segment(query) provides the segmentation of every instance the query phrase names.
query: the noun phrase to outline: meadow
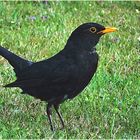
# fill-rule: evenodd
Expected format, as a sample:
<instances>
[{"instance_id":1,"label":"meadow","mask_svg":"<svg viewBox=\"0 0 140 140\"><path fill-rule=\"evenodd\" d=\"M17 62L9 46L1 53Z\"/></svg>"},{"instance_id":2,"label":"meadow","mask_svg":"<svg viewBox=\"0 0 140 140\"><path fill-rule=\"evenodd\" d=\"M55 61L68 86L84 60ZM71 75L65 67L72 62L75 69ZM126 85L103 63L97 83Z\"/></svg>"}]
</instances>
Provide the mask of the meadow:
<instances>
[{"instance_id":1,"label":"meadow","mask_svg":"<svg viewBox=\"0 0 140 140\"><path fill-rule=\"evenodd\" d=\"M25 58L36 62L50 57L62 50L69 36L74 29L81 24L87 22L96 22L106 26L113 26L119 29L114 33L108 34L101 38L100 42L97 46L97 50L99 54L100 58L99 64L97 72L90 83L82 93L72 100L68 100L61 105L61 111L66 125L64 130L57 129L54 133L50 131L48 120L45 114L46 103L25 94L20 94L21 90L17 88L7 89L1 86L14 81L16 78L12 68L4 58L0 57L0 138L7 139L13 138L14 139L28 138L32 139L34 138L39 139L43 138L58 139L101 139L109 138L116 139L120 138L133 139L135 138L140 139L140 23L140 2L119 2L89 1L65 2L61 1L37 2L8 2L0 1L0 44L11 51ZM53 117L58 128L60 127L60 123L54 111Z\"/></svg>"}]
</instances>

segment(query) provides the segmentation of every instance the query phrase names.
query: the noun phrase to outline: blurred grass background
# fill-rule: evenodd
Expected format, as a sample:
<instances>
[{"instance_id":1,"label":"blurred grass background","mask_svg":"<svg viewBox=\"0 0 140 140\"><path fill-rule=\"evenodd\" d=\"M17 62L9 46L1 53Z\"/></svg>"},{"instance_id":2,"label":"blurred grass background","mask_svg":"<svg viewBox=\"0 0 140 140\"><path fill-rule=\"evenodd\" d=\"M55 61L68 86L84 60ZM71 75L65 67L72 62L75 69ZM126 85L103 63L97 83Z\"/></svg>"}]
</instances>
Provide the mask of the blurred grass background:
<instances>
[{"instance_id":1,"label":"blurred grass background","mask_svg":"<svg viewBox=\"0 0 140 140\"><path fill-rule=\"evenodd\" d=\"M100 56L99 66L96 74L86 89L78 96L74 100L64 102L61 106L61 111L65 121L66 126L64 130L58 130L53 133L50 130L47 118L44 113L45 111L46 103L26 95L18 94L21 90L16 88L12 89L4 89L2 86L15 80L15 75L11 67L6 60L0 57L0 134L0 138L8 139L11 138L58 138L73 139L82 138L86 139L101 138L140 138L140 23L140 2L108 2L100 1L92 2L88 1L70 2L55 1L43 2L8 2L0 1L0 44L15 53L25 58L33 61L37 61L51 57L63 48L69 36L74 29L81 24L87 22L96 22L106 26L113 26L119 28L118 32L106 35L103 37L97 47L97 50ZM56 122L56 126L59 127L59 122L54 112L53 117Z\"/></svg>"}]
</instances>

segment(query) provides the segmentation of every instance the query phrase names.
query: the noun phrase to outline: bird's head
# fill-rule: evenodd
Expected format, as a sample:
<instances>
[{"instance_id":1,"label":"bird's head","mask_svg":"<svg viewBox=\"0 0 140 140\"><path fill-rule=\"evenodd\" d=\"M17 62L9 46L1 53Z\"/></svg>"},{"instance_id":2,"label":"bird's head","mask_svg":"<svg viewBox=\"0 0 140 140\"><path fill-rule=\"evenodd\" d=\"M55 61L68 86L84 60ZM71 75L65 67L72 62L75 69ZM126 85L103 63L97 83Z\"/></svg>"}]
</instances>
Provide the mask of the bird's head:
<instances>
[{"instance_id":1,"label":"bird's head","mask_svg":"<svg viewBox=\"0 0 140 140\"><path fill-rule=\"evenodd\" d=\"M95 47L99 40L101 36L107 33L113 32L117 30L116 28L112 27L105 27L99 24L95 23L85 23L81 25L74 30L71 35L69 39L68 38L68 42L66 46L68 45L68 43L71 44L70 46L80 47L86 49L90 49L94 47Z\"/></svg>"}]
</instances>

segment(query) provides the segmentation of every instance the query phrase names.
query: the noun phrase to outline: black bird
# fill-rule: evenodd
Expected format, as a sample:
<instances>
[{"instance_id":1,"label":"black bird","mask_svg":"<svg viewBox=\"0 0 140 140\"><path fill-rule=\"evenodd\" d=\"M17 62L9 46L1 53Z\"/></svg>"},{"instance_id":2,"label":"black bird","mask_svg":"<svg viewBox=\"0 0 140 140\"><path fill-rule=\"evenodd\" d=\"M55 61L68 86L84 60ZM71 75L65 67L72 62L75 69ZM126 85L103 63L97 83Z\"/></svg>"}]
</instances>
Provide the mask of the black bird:
<instances>
[{"instance_id":1,"label":"black bird","mask_svg":"<svg viewBox=\"0 0 140 140\"><path fill-rule=\"evenodd\" d=\"M47 106L46 113L47 113L50 125L52 132L54 128L52 124L51 111L51 107L53 106L61 121L62 127L64 127L64 123L61 115L58 110L60 104L67 99L71 99L78 95L88 84L96 71L98 63L98 55L95 47L99 40L101 36L107 33L116 31L116 28L106 28L100 24L94 23L84 23L74 30L70 36L63 50L62 50L57 54L50 58L39 62L33 63L35 62L28 61L18 56L4 48L0 45L0 55L7 59L13 67L16 74L17 80L5 86L6 87L18 87L22 89L22 93L26 93L32 96L48 103Z\"/></svg>"}]
</instances>

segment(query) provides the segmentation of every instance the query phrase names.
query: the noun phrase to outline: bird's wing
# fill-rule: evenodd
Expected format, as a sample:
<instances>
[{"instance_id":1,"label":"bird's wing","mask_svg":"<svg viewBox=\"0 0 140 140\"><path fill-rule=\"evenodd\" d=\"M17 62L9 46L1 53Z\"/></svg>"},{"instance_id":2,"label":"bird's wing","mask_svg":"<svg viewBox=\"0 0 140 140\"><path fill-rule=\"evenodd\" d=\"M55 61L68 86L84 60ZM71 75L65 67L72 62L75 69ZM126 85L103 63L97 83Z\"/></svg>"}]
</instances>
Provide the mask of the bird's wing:
<instances>
[{"instance_id":1,"label":"bird's wing","mask_svg":"<svg viewBox=\"0 0 140 140\"><path fill-rule=\"evenodd\" d=\"M53 67L49 66L45 67L45 65L35 65L33 66L22 75L24 77L18 79L14 82L7 85L4 87L34 87L49 86L57 84L62 84L67 82L71 82L75 81L78 74L78 70L76 66L76 65L68 63L63 62Z\"/></svg>"},{"instance_id":2,"label":"bird's wing","mask_svg":"<svg viewBox=\"0 0 140 140\"><path fill-rule=\"evenodd\" d=\"M27 79L25 80L16 80L16 81L6 85L3 87L35 87L40 86L43 81L43 79Z\"/></svg>"}]
</instances>

